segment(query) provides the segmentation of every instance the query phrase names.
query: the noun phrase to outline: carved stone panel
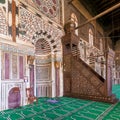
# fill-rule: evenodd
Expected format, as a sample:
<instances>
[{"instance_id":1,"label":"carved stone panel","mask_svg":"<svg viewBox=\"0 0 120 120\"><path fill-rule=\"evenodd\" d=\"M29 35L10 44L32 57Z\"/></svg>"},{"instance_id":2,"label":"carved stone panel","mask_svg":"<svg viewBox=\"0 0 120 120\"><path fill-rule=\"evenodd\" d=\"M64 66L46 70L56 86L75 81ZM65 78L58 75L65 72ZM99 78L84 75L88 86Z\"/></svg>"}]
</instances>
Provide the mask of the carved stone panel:
<instances>
[{"instance_id":1,"label":"carved stone panel","mask_svg":"<svg viewBox=\"0 0 120 120\"><path fill-rule=\"evenodd\" d=\"M36 76L37 82L43 81L44 79L46 81L50 80L50 66L36 66Z\"/></svg>"}]
</instances>

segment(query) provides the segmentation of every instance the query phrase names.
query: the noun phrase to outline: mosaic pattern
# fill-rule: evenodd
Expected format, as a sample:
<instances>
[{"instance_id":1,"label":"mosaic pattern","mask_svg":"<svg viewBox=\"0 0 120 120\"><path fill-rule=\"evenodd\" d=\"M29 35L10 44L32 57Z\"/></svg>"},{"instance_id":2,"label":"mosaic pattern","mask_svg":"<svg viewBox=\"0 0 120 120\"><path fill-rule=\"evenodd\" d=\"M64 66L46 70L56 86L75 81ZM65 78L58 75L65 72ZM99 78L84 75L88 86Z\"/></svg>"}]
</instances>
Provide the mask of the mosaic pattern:
<instances>
[{"instance_id":1,"label":"mosaic pattern","mask_svg":"<svg viewBox=\"0 0 120 120\"><path fill-rule=\"evenodd\" d=\"M35 2L37 7L41 12L45 14L49 17L56 17L57 13L58 13L59 5L59 0L33 0L33 2Z\"/></svg>"},{"instance_id":2,"label":"mosaic pattern","mask_svg":"<svg viewBox=\"0 0 120 120\"><path fill-rule=\"evenodd\" d=\"M61 51L61 38L63 34L62 31L55 26L42 19L39 17L38 17L22 7L20 7L20 24L19 29L20 33L19 36L20 40L32 43L32 44L36 44L37 40L41 39L41 38L46 40L49 44L51 48L51 51Z\"/></svg>"},{"instance_id":3,"label":"mosaic pattern","mask_svg":"<svg viewBox=\"0 0 120 120\"><path fill-rule=\"evenodd\" d=\"M54 19L55 21L58 20L60 15L59 16L60 12L60 0L25 0L25 2L33 7L37 10L44 14L51 19Z\"/></svg>"},{"instance_id":4,"label":"mosaic pattern","mask_svg":"<svg viewBox=\"0 0 120 120\"><path fill-rule=\"evenodd\" d=\"M37 55L43 54L41 55L45 54L43 55L48 54L52 51L51 50L49 44L46 40L42 39L41 39L37 41L35 47L35 53L36 55L39 54Z\"/></svg>"},{"instance_id":5,"label":"mosaic pattern","mask_svg":"<svg viewBox=\"0 0 120 120\"><path fill-rule=\"evenodd\" d=\"M7 34L7 25L5 16L2 10L2 8L0 8L0 34L8 35Z\"/></svg>"}]
</instances>

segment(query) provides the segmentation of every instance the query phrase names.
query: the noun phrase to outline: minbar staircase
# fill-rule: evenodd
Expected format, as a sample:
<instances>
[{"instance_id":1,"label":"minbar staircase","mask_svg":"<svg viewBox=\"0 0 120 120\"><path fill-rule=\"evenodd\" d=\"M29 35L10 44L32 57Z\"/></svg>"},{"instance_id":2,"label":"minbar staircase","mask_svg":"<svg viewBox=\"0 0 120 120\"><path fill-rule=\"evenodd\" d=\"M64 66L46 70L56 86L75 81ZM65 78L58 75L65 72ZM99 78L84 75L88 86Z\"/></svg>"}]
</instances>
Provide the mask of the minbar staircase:
<instances>
[{"instance_id":1,"label":"minbar staircase","mask_svg":"<svg viewBox=\"0 0 120 120\"><path fill-rule=\"evenodd\" d=\"M64 96L67 96L80 98L93 100L98 101L113 103L115 103L119 100L117 100L115 95L113 94L112 93L109 97L107 94L107 89L106 80L102 77L96 72L88 65L83 61L79 58L72 56L71 59L71 72L70 79L66 76L68 76L66 71L64 74ZM69 89L68 86L68 82L69 84Z\"/></svg>"},{"instance_id":2,"label":"minbar staircase","mask_svg":"<svg viewBox=\"0 0 120 120\"><path fill-rule=\"evenodd\" d=\"M63 72L64 90L64 96L71 97L73 97L87 99L98 101L113 103L116 103L118 100L114 94L112 94L112 83L108 73L108 79L110 80L106 80L95 71L88 65L82 60L80 59L76 53L75 50L77 51L77 47L79 39L77 38L79 37L74 34L74 25L70 25L74 23L72 23L70 22L65 25L65 37L64 35L62 39L63 49ZM109 68L108 67L108 72L110 72ZM107 67L106 68L107 70Z\"/></svg>"}]
</instances>

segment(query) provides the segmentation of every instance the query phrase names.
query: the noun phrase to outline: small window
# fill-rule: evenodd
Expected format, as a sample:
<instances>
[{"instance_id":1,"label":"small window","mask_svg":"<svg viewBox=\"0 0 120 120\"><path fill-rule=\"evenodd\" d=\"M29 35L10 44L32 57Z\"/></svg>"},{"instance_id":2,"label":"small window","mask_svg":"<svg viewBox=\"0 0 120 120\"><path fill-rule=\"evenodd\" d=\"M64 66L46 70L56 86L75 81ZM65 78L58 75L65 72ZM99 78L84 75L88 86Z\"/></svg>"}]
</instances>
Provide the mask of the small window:
<instances>
[{"instance_id":1,"label":"small window","mask_svg":"<svg viewBox=\"0 0 120 120\"><path fill-rule=\"evenodd\" d=\"M93 32L90 28L89 30L89 42L92 47L93 45Z\"/></svg>"},{"instance_id":2,"label":"small window","mask_svg":"<svg viewBox=\"0 0 120 120\"><path fill-rule=\"evenodd\" d=\"M71 15L71 21L73 21L74 22L76 27L78 26L78 20L75 14L73 12ZM78 35L78 29L75 30L76 35Z\"/></svg>"}]
</instances>

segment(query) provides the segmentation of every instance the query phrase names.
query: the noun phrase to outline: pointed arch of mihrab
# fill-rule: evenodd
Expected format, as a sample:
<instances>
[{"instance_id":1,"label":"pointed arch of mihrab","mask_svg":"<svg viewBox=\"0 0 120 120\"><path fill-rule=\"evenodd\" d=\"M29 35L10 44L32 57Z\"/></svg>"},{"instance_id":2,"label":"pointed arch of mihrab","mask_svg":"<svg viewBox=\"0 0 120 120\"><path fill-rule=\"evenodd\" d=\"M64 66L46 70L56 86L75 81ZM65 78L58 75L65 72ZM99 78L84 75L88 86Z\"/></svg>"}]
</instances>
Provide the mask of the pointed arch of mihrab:
<instances>
[{"instance_id":1,"label":"pointed arch of mihrab","mask_svg":"<svg viewBox=\"0 0 120 120\"><path fill-rule=\"evenodd\" d=\"M42 38L43 38L49 43L51 50L51 52L62 51L61 48L62 44L61 43L61 37L63 36L63 32L59 27L55 25L50 23L44 19L39 17L22 7L20 7L20 26L22 29L23 30L27 32L20 32L19 39L20 37L20 40L26 41L32 43L32 44L36 44L36 41Z\"/></svg>"}]
</instances>

